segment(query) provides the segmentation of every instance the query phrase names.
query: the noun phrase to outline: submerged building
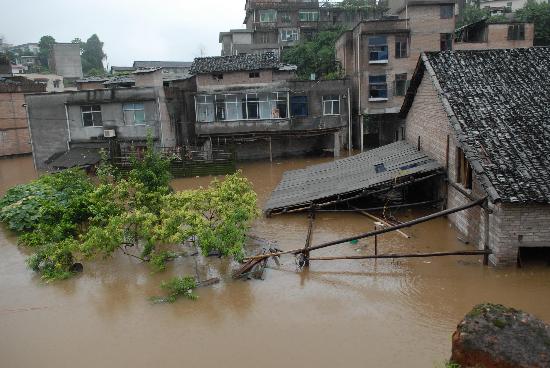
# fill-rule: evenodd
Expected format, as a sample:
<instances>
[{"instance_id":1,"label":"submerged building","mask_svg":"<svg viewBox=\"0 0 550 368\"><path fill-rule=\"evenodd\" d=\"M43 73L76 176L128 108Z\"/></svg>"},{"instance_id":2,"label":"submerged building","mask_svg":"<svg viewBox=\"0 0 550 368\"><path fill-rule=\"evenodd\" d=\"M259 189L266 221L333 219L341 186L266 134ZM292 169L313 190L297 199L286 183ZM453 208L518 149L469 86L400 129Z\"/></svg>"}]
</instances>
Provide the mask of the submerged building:
<instances>
[{"instance_id":1,"label":"submerged building","mask_svg":"<svg viewBox=\"0 0 550 368\"><path fill-rule=\"evenodd\" d=\"M406 120L406 140L417 145L445 168L448 180L442 190L448 208L457 207L473 199L487 197L488 205L481 209L477 207L450 216L450 220L471 244L491 250L490 263L497 265L514 264L533 251L550 248L550 109L550 47L536 48L440 52L422 54L414 74L400 114Z\"/></svg>"},{"instance_id":2,"label":"submerged building","mask_svg":"<svg viewBox=\"0 0 550 368\"><path fill-rule=\"evenodd\" d=\"M348 101L349 85L347 80L321 81L295 81L296 66L281 63L273 53L254 55L237 55L233 56L200 58L196 58L190 71L194 74L196 93L194 97L195 110L194 129L195 139L198 145L210 144L235 152L238 159L249 159L296 155L326 150L338 155L342 144L347 142L349 122Z\"/></svg>"}]
</instances>

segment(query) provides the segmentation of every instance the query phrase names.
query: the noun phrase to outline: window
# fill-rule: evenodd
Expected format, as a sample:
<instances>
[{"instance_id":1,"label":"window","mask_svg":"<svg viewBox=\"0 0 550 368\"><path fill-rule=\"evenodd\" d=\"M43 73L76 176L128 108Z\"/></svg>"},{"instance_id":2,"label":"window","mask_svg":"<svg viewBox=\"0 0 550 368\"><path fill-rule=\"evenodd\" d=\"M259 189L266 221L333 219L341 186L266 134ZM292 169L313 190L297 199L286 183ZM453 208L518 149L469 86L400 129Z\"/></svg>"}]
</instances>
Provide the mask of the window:
<instances>
[{"instance_id":1,"label":"window","mask_svg":"<svg viewBox=\"0 0 550 368\"><path fill-rule=\"evenodd\" d=\"M56 88L60 88L60 80L54 80L53 83L53 87Z\"/></svg>"},{"instance_id":2,"label":"window","mask_svg":"<svg viewBox=\"0 0 550 368\"><path fill-rule=\"evenodd\" d=\"M259 119L260 115L259 100L257 94L246 94L245 98L243 98L242 111L243 109L243 119Z\"/></svg>"},{"instance_id":3,"label":"window","mask_svg":"<svg viewBox=\"0 0 550 368\"><path fill-rule=\"evenodd\" d=\"M323 96L323 115L340 115L340 96L338 95L333 95L329 96Z\"/></svg>"},{"instance_id":4,"label":"window","mask_svg":"<svg viewBox=\"0 0 550 368\"><path fill-rule=\"evenodd\" d=\"M440 34L440 49L441 51L445 51L452 50L452 34L448 33L442 33L444 34Z\"/></svg>"},{"instance_id":5,"label":"window","mask_svg":"<svg viewBox=\"0 0 550 368\"><path fill-rule=\"evenodd\" d=\"M101 126L103 125L102 121L101 106L99 105L91 105L87 106L81 106L82 119L84 127L90 127Z\"/></svg>"},{"instance_id":6,"label":"window","mask_svg":"<svg viewBox=\"0 0 550 368\"><path fill-rule=\"evenodd\" d=\"M507 12L511 12L512 10L512 2L507 2L506 8Z\"/></svg>"},{"instance_id":7,"label":"window","mask_svg":"<svg viewBox=\"0 0 550 368\"><path fill-rule=\"evenodd\" d=\"M408 86L407 79L407 73L402 73L404 74L396 74L395 77L395 82L394 95L397 96L404 96L406 92Z\"/></svg>"},{"instance_id":8,"label":"window","mask_svg":"<svg viewBox=\"0 0 550 368\"><path fill-rule=\"evenodd\" d=\"M525 29L524 24L519 24L515 25L512 25L508 26L508 40L524 40L525 38Z\"/></svg>"},{"instance_id":9,"label":"window","mask_svg":"<svg viewBox=\"0 0 550 368\"><path fill-rule=\"evenodd\" d=\"M225 99L222 97L217 97L217 95L215 99L216 115L216 121L222 121L226 120L226 106Z\"/></svg>"},{"instance_id":10,"label":"window","mask_svg":"<svg viewBox=\"0 0 550 368\"><path fill-rule=\"evenodd\" d=\"M369 47L368 45L369 57L369 63L378 63L380 62L385 63L388 61L388 55L387 36L372 36L368 38Z\"/></svg>"},{"instance_id":11,"label":"window","mask_svg":"<svg viewBox=\"0 0 550 368\"><path fill-rule=\"evenodd\" d=\"M268 10L260 10L259 12L260 18L260 22L263 23L275 22L277 17L277 13L276 10L270 9Z\"/></svg>"},{"instance_id":12,"label":"window","mask_svg":"<svg viewBox=\"0 0 550 368\"><path fill-rule=\"evenodd\" d=\"M281 41L284 42L298 41L299 39L299 34L297 29L282 29L280 32L281 37Z\"/></svg>"},{"instance_id":13,"label":"window","mask_svg":"<svg viewBox=\"0 0 550 368\"><path fill-rule=\"evenodd\" d=\"M456 171L457 183L459 183L466 189L472 189L472 169L470 165L468 160L467 160L463 151L461 148L457 147L456 152L456 158L457 166Z\"/></svg>"},{"instance_id":14,"label":"window","mask_svg":"<svg viewBox=\"0 0 550 368\"><path fill-rule=\"evenodd\" d=\"M289 13L283 12L285 13L280 13L280 18L282 23L291 23L291 17Z\"/></svg>"},{"instance_id":15,"label":"window","mask_svg":"<svg viewBox=\"0 0 550 368\"><path fill-rule=\"evenodd\" d=\"M260 72L250 72L249 74L249 78L259 78L260 76Z\"/></svg>"},{"instance_id":16,"label":"window","mask_svg":"<svg viewBox=\"0 0 550 368\"><path fill-rule=\"evenodd\" d=\"M224 77L222 73L215 73L212 75L214 80L223 80Z\"/></svg>"},{"instance_id":17,"label":"window","mask_svg":"<svg viewBox=\"0 0 550 368\"><path fill-rule=\"evenodd\" d=\"M387 100L388 95L387 90L386 75L380 75L378 76L369 76L369 100Z\"/></svg>"},{"instance_id":18,"label":"window","mask_svg":"<svg viewBox=\"0 0 550 368\"><path fill-rule=\"evenodd\" d=\"M307 96L292 96L291 99L291 115L294 117L303 117L308 116L308 101Z\"/></svg>"},{"instance_id":19,"label":"window","mask_svg":"<svg viewBox=\"0 0 550 368\"><path fill-rule=\"evenodd\" d=\"M443 19L449 19L453 18L454 14L454 5L440 5L440 18Z\"/></svg>"},{"instance_id":20,"label":"window","mask_svg":"<svg viewBox=\"0 0 550 368\"><path fill-rule=\"evenodd\" d=\"M299 17L300 21L304 22L308 22L319 21L319 11L299 11Z\"/></svg>"},{"instance_id":21,"label":"window","mask_svg":"<svg viewBox=\"0 0 550 368\"><path fill-rule=\"evenodd\" d=\"M278 118L282 119L287 118L288 114L287 113L287 93L285 92L275 92L271 95L273 95L273 100L271 115L272 113L272 118L276 119Z\"/></svg>"},{"instance_id":22,"label":"window","mask_svg":"<svg viewBox=\"0 0 550 368\"><path fill-rule=\"evenodd\" d=\"M133 124L140 125L145 124L145 120L144 103L127 103L122 106L123 108L124 120L126 124Z\"/></svg>"},{"instance_id":23,"label":"window","mask_svg":"<svg viewBox=\"0 0 550 368\"><path fill-rule=\"evenodd\" d=\"M408 56L408 35L396 35L395 38L395 57L398 58L407 58Z\"/></svg>"},{"instance_id":24,"label":"window","mask_svg":"<svg viewBox=\"0 0 550 368\"><path fill-rule=\"evenodd\" d=\"M197 122L210 122L214 121L214 97L209 95L199 95L196 97L197 111Z\"/></svg>"}]
</instances>

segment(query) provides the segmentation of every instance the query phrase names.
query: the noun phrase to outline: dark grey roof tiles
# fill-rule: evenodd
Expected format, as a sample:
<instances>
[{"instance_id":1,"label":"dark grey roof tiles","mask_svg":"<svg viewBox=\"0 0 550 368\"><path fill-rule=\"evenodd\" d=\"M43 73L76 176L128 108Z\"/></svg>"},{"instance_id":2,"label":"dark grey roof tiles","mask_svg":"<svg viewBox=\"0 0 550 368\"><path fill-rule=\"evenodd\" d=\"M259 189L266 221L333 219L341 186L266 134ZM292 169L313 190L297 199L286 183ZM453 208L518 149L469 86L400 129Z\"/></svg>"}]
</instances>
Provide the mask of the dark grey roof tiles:
<instances>
[{"instance_id":1,"label":"dark grey roof tiles","mask_svg":"<svg viewBox=\"0 0 550 368\"><path fill-rule=\"evenodd\" d=\"M253 54L212 57L206 57L196 58L193 63L190 70L192 74L198 74L224 72L247 71L269 69L277 69L294 70L297 68L292 65L281 63L277 57L272 53L265 53L263 54Z\"/></svg>"},{"instance_id":2,"label":"dark grey roof tiles","mask_svg":"<svg viewBox=\"0 0 550 368\"><path fill-rule=\"evenodd\" d=\"M458 123L455 129L469 160L478 163L481 170L476 175L486 175L502 201L512 203L550 203L550 47L536 47L535 48L473 51L462 51L427 53L427 59L434 71L442 90L443 95L448 101Z\"/></svg>"}]
</instances>

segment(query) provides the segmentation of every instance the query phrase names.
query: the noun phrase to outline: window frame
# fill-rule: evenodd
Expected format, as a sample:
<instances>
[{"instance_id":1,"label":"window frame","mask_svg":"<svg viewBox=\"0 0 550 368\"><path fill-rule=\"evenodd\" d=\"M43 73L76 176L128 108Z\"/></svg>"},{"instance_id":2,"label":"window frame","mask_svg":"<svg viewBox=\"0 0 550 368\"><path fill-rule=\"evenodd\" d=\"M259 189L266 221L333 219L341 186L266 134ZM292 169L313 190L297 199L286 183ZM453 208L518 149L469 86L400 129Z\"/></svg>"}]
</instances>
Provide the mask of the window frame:
<instances>
[{"instance_id":1,"label":"window frame","mask_svg":"<svg viewBox=\"0 0 550 368\"><path fill-rule=\"evenodd\" d=\"M396 59L401 58L408 58L409 56L409 36L407 35L396 35L395 38L395 57ZM403 48L403 42L404 44L404 51Z\"/></svg>"},{"instance_id":2,"label":"window frame","mask_svg":"<svg viewBox=\"0 0 550 368\"><path fill-rule=\"evenodd\" d=\"M297 118L304 117L308 117L309 115L309 103L308 96L306 95L298 95L296 96L291 96L290 99L290 103L291 117L299 117ZM298 114L294 113L298 110L297 106L301 106L300 111L303 113ZM303 99L302 101L298 101L298 99Z\"/></svg>"},{"instance_id":3,"label":"window frame","mask_svg":"<svg viewBox=\"0 0 550 368\"><path fill-rule=\"evenodd\" d=\"M318 22L320 19L320 12L317 10L300 10L298 13L298 17L300 22Z\"/></svg>"},{"instance_id":4,"label":"window frame","mask_svg":"<svg viewBox=\"0 0 550 368\"><path fill-rule=\"evenodd\" d=\"M322 97L323 112L323 116L337 116L341 115L340 109L341 107L341 99L340 95L328 95ZM327 112L327 107L330 107L330 112ZM337 110L336 112L334 111Z\"/></svg>"},{"instance_id":5,"label":"window frame","mask_svg":"<svg viewBox=\"0 0 550 368\"><path fill-rule=\"evenodd\" d=\"M86 128L103 127L102 111L101 106L102 105L81 105L80 107L83 126L84 127ZM86 119L84 118L85 114L91 116L92 120L92 125L86 125ZM100 123L96 125L94 117L94 114L99 114L100 118ZM90 108L90 111L84 111L85 108ZM97 109L93 110L95 109L93 108L99 108Z\"/></svg>"},{"instance_id":6,"label":"window frame","mask_svg":"<svg viewBox=\"0 0 550 368\"><path fill-rule=\"evenodd\" d=\"M455 7L454 5L446 4L441 4L440 7L440 19L453 19L455 14Z\"/></svg>"},{"instance_id":7,"label":"window frame","mask_svg":"<svg viewBox=\"0 0 550 368\"><path fill-rule=\"evenodd\" d=\"M460 147L456 146L456 182L467 190L471 190L473 185L473 171L471 166L465 155L464 151Z\"/></svg>"},{"instance_id":8,"label":"window frame","mask_svg":"<svg viewBox=\"0 0 550 368\"><path fill-rule=\"evenodd\" d=\"M407 73L397 73L395 74L394 85L394 96L401 96L399 97L405 96L408 88L408 84L409 84L407 79L408 75ZM401 92L399 87L398 89L398 82L399 82L403 83L402 90L402 94L397 92Z\"/></svg>"},{"instance_id":9,"label":"window frame","mask_svg":"<svg viewBox=\"0 0 550 368\"><path fill-rule=\"evenodd\" d=\"M299 30L295 28L291 29L281 29L280 32L280 41L283 42L292 42L299 41ZM288 37L290 32L291 37ZM284 38L283 35L287 35Z\"/></svg>"},{"instance_id":10,"label":"window frame","mask_svg":"<svg viewBox=\"0 0 550 368\"><path fill-rule=\"evenodd\" d=\"M516 41L525 40L525 25L523 24L512 24L508 26L507 39L507 40L512 41Z\"/></svg>"},{"instance_id":11,"label":"window frame","mask_svg":"<svg viewBox=\"0 0 550 368\"><path fill-rule=\"evenodd\" d=\"M125 125L130 125L130 124L138 126L141 125L147 125L146 121L145 108L145 104L142 102L132 102L130 103L124 103L122 107L123 113L123 117ZM142 111L143 113L143 121L141 122L136 122L136 111ZM126 118L127 114L125 113L130 111L134 112L133 113L133 120L132 122L128 122ZM141 105L141 109L137 108L135 108L135 105ZM132 108L128 108L130 104Z\"/></svg>"},{"instance_id":12,"label":"window frame","mask_svg":"<svg viewBox=\"0 0 550 368\"><path fill-rule=\"evenodd\" d=\"M385 35L378 35L374 36L368 36L368 56L369 64L383 64L388 63L389 59L389 51L387 39L388 37ZM372 58L373 53L376 53L376 58ZM383 42L377 42L383 39Z\"/></svg>"},{"instance_id":13,"label":"window frame","mask_svg":"<svg viewBox=\"0 0 550 368\"><path fill-rule=\"evenodd\" d=\"M387 101L388 99L388 94L387 77L384 73L380 75L369 75L369 90L368 88L369 94L369 101L373 102L382 101ZM381 96L375 97L372 96L372 92L373 90L380 91L385 91L385 96ZM376 78L382 78L380 77L384 77L384 81L373 81L375 77ZM380 86L384 86L386 88L382 89L373 89L373 87L378 87Z\"/></svg>"},{"instance_id":14,"label":"window frame","mask_svg":"<svg viewBox=\"0 0 550 368\"><path fill-rule=\"evenodd\" d=\"M249 72L249 78L251 79L260 78L260 72L258 71L252 71L254 72Z\"/></svg>"},{"instance_id":15,"label":"window frame","mask_svg":"<svg viewBox=\"0 0 550 368\"><path fill-rule=\"evenodd\" d=\"M273 9L261 9L263 10L259 10L259 22L262 23L273 23L277 21L277 10ZM265 18L268 17L267 19Z\"/></svg>"}]
</instances>

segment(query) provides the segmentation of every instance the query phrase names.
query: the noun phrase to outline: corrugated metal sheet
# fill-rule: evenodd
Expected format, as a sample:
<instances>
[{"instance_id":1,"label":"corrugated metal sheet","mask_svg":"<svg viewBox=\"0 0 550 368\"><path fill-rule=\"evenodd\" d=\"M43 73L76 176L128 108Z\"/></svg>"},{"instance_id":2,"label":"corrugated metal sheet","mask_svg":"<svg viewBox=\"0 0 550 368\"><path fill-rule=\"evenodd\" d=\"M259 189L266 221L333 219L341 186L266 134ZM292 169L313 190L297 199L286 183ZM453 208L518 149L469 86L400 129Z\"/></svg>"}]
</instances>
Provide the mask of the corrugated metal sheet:
<instances>
[{"instance_id":1,"label":"corrugated metal sheet","mask_svg":"<svg viewBox=\"0 0 550 368\"><path fill-rule=\"evenodd\" d=\"M428 174L441 169L441 165L431 158L424 151L419 151L412 145L404 141L400 141L361 154L327 163L308 167L304 169L289 171L284 174L282 180L273 192L264 209L267 214L279 210L295 208L313 203L322 203L333 197L351 195L366 189L376 188L386 185L391 185L398 180L402 181L411 175Z\"/></svg>"}]
</instances>

